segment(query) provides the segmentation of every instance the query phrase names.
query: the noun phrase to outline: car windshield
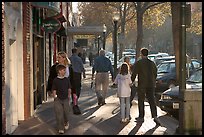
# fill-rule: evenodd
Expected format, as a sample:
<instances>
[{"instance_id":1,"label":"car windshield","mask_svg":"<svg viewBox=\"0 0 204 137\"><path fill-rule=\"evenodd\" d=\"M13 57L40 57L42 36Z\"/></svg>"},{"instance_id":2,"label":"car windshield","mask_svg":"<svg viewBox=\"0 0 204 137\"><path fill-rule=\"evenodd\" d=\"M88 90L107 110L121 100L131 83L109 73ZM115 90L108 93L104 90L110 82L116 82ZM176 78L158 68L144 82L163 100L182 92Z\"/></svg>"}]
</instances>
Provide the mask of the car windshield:
<instances>
[{"instance_id":1,"label":"car windshield","mask_svg":"<svg viewBox=\"0 0 204 137\"><path fill-rule=\"evenodd\" d=\"M201 69L197 71L191 75L187 81L188 82L198 83L202 83L202 69Z\"/></svg>"},{"instance_id":2,"label":"car windshield","mask_svg":"<svg viewBox=\"0 0 204 137\"><path fill-rule=\"evenodd\" d=\"M158 69L157 73L167 73L173 70L174 68L175 70L175 63L163 63L158 65Z\"/></svg>"}]
</instances>

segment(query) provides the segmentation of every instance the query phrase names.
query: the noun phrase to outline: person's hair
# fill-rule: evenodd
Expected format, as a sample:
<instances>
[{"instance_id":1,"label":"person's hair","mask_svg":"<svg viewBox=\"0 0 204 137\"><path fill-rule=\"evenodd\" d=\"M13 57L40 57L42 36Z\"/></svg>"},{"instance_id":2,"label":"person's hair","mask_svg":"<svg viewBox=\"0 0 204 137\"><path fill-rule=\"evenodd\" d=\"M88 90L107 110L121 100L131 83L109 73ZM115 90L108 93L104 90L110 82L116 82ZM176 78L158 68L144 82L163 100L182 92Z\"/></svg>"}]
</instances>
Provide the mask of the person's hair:
<instances>
[{"instance_id":1,"label":"person's hair","mask_svg":"<svg viewBox=\"0 0 204 137\"><path fill-rule=\"evenodd\" d=\"M127 63L123 63L120 70L120 74L125 75L129 74L128 73L128 64Z\"/></svg>"},{"instance_id":2,"label":"person's hair","mask_svg":"<svg viewBox=\"0 0 204 137\"><path fill-rule=\"evenodd\" d=\"M126 62L127 60L130 61L130 57L126 56L124 58L124 62L128 63L130 62Z\"/></svg>"},{"instance_id":3,"label":"person's hair","mask_svg":"<svg viewBox=\"0 0 204 137\"><path fill-rule=\"evenodd\" d=\"M58 74L60 70L65 69L66 69L66 66L61 64L58 64L56 67L56 71Z\"/></svg>"},{"instance_id":4,"label":"person's hair","mask_svg":"<svg viewBox=\"0 0 204 137\"><path fill-rule=\"evenodd\" d=\"M77 53L77 48L73 48L72 50L72 54Z\"/></svg>"},{"instance_id":5,"label":"person's hair","mask_svg":"<svg viewBox=\"0 0 204 137\"><path fill-rule=\"evenodd\" d=\"M58 51L58 55L63 56L61 57L65 58L64 65L67 66L71 64L70 60L68 59L67 55L64 51L60 51L59 53Z\"/></svg>"},{"instance_id":6,"label":"person's hair","mask_svg":"<svg viewBox=\"0 0 204 137\"><path fill-rule=\"evenodd\" d=\"M82 53L80 51L78 54L79 57L82 57Z\"/></svg>"},{"instance_id":7,"label":"person's hair","mask_svg":"<svg viewBox=\"0 0 204 137\"><path fill-rule=\"evenodd\" d=\"M100 50L99 55L103 55L104 57L105 53L105 50Z\"/></svg>"},{"instance_id":8,"label":"person's hair","mask_svg":"<svg viewBox=\"0 0 204 137\"><path fill-rule=\"evenodd\" d=\"M143 56L147 56L148 54L148 49L146 48L142 48L140 51Z\"/></svg>"}]
</instances>

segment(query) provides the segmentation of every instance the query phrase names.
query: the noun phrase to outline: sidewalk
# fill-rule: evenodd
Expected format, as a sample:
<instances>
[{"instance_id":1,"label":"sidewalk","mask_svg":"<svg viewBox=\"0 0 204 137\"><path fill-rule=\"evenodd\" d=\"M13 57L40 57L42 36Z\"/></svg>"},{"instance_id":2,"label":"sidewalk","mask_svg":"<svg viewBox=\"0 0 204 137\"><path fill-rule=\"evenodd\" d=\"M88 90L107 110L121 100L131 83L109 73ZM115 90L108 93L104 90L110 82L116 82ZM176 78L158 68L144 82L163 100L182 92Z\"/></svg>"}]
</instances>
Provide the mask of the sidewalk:
<instances>
[{"instance_id":1,"label":"sidewalk","mask_svg":"<svg viewBox=\"0 0 204 137\"><path fill-rule=\"evenodd\" d=\"M136 123L134 118L138 116L138 109L137 98L136 96L131 109L131 116L132 118L130 122L125 124L120 123L120 117L119 100L116 95L117 89L109 87L108 96L107 94L106 104L102 106L97 106L97 99L94 90L90 88L91 78L91 68L86 63L86 78L81 81L83 81L81 94L79 100L79 106L81 110L82 114L80 115L74 115L70 110L70 128L66 131L64 135L171 135L175 134L176 128L179 124L178 121L168 115L157 106L159 118L161 122L161 126L156 125L151 118L151 114L149 104L145 101L145 121L142 123ZM55 122L55 117L53 109L53 101L51 98L49 101L42 104L36 111L35 115L31 118L21 123L15 131L14 131L13 135L57 135L56 127ZM110 80L110 86L113 84Z\"/></svg>"}]
</instances>

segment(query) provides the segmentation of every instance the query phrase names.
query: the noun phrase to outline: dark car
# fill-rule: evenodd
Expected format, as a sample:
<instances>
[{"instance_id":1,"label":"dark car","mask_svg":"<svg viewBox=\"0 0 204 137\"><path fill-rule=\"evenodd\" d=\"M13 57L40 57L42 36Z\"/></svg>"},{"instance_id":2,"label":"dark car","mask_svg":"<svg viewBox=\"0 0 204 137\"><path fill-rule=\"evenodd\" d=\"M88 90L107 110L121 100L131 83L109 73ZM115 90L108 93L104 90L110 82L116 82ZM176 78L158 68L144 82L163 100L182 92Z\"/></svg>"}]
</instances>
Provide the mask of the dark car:
<instances>
[{"instance_id":1,"label":"dark car","mask_svg":"<svg viewBox=\"0 0 204 137\"><path fill-rule=\"evenodd\" d=\"M165 61L158 65L157 68L158 70L157 71L156 86L155 91L155 95L157 100L157 102L160 98L161 93L168 89L169 88L173 87L178 85L178 81L176 79L176 71L175 60L171 60L169 61ZM189 75L191 75L196 70L193 65L192 62L187 65L188 67L189 65Z\"/></svg>"},{"instance_id":2,"label":"dark car","mask_svg":"<svg viewBox=\"0 0 204 137\"><path fill-rule=\"evenodd\" d=\"M170 114L178 118L179 110L179 98L182 98L180 97L179 96L179 86L174 87L167 89L169 90L164 91L161 95L161 97L159 101L159 105L162 110L165 111ZM202 67L197 70L187 79L186 84L186 89L188 89L187 93L189 90L194 92L199 91L203 92L202 91Z\"/></svg>"},{"instance_id":3,"label":"dark car","mask_svg":"<svg viewBox=\"0 0 204 137\"><path fill-rule=\"evenodd\" d=\"M191 60L193 64L196 69L202 67L202 61L201 61L197 59L191 59Z\"/></svg>"}]
</instances>

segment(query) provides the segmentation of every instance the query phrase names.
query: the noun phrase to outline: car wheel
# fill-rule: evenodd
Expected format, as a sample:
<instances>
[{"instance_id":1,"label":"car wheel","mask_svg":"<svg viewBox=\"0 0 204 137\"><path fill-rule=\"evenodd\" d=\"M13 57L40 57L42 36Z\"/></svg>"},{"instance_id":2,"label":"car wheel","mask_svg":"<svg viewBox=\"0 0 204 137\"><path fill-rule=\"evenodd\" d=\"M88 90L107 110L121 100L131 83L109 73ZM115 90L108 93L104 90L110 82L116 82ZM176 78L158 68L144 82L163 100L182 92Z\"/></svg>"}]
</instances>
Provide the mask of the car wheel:
<instances>
[{"instance_id":1,"label":"car wheel","mask_svg":"<svg viewBox=\"0 0 204 137\"><path fill-rule=\"evenodd\" d=\"M167 87L171 88L176 86L176 82L172 80L171 80L168 85L170 85Z\"/></svg>"}]
</instances>

